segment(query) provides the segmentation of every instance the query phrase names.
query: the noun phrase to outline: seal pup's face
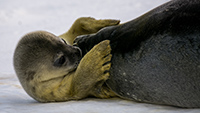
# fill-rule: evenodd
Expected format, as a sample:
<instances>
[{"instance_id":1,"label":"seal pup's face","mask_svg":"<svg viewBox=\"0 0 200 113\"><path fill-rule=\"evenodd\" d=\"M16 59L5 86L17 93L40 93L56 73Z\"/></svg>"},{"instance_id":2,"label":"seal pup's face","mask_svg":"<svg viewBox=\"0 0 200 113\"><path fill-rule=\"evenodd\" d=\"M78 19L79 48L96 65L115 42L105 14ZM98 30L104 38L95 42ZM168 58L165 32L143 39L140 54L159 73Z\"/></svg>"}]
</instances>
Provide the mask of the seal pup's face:
<instances>
[{"instance_id":1,"label":"seal pup's face","mask_svg":"<svg viewBox=\"0 0 200 113\"><path fill-rule=\"evenodd\" d=\"M55 79L65 76L71 72L75 71L81 58L81 52L79 48L72 46L66 44L64 40L50 33L43 31L36 31L38 32L33 32L26 35L20 40L16 48L14 55L14 67L17 75L21 83L25 90L29 87L26 85L28 85L30 81L41 82L49 81Z\"/></svg>"}]
</instances>

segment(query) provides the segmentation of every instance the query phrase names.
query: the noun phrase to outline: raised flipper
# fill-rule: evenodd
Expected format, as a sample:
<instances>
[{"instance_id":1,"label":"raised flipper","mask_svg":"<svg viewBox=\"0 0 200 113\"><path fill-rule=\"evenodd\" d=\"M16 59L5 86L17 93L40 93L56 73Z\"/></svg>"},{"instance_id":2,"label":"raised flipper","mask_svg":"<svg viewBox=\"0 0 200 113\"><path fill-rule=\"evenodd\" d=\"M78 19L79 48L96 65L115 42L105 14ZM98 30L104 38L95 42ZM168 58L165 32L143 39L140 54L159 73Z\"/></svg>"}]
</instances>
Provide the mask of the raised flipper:
<instances>
[{"instance_id":1,"label":"raised flipper","mask_svg":"<svg viewBox=\"0 0 200 113\"><path fill-rule=\"evenodd\" d=\"M120 22L119 20L107 19L103 19L97 20L93 18L89 17L80 17L82 18L78 18L73 24L69 30L65 33L59 36L59 37L64 39L69 45L72 45L75 38L80 35L96 33L97 32L101 29L105 27L110 26L118 25Z\"/></svg>"}]
</instances>

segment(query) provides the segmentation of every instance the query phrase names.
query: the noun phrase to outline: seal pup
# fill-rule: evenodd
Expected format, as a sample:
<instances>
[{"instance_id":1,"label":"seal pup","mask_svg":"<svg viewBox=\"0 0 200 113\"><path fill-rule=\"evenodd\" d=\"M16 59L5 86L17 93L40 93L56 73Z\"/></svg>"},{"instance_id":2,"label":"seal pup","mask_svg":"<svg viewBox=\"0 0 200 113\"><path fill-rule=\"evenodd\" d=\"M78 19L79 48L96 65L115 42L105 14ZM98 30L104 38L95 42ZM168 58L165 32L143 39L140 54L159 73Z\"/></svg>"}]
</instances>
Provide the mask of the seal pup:
<instances>
[{"instance_id":1,"label":"seal pup","mask_svg":"<svg viewBox=\"0 0 200 113\"><path fill-rule=\"evenodd\" d=\"M48 32L44 31L38 31L29 33L22 37L17 46L15 50L14 57L14 68L21 84L27 93L33 98L38 101L43 102L47 102L62 101L82 99L88 96L93 96L101 98L108 98L116 95L108 87L104 86L104 82L108 79L109 75L108 71L109 71L111 65L109 61L110 61L112 56L110 53L111 49L110 48L109 41L104 41L95 46L94 49L89 52L82 58L81 51L79 48L70 45L70 43L76 35L87 33L91 33L95 32L103 27L113 25L119 24L119 20L96 20L89 17L79 18L72 26L68 32L60 36L64 38L64 40ZM86 26L91 22L92 26ZM74 30L74 33L70 32ZM66 43L67 40L69 44Z\"/></svg>"}]
</instances>

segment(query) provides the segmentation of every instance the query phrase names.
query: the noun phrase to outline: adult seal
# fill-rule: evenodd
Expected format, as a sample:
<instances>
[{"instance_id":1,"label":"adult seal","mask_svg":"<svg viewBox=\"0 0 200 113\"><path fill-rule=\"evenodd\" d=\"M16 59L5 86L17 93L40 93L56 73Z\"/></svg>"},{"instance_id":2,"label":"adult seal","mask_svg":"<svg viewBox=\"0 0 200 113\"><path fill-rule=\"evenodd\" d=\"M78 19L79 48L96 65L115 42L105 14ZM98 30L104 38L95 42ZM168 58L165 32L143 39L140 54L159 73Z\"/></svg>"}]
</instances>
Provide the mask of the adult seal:
<instances>
[{"instance_id":1,"label":"adult seal","mask_svg":"<svg viewBox=\"0 0 200 113\"><path fill-rule=\"evenodd\" d=\"M83 53L87 53L93 46L104 40L110 40L111 47L112 51L111 52L113 56L111 62L112 64L110 72L110 77L105 83L116 93L121 97L124 98L136 101L184 107L200 107L200 8L200 0L172 0L129 22L117 26L107 27L95 34L80 36L75 41L77 46L80 47Z\"/></svg>"}]
</instances>

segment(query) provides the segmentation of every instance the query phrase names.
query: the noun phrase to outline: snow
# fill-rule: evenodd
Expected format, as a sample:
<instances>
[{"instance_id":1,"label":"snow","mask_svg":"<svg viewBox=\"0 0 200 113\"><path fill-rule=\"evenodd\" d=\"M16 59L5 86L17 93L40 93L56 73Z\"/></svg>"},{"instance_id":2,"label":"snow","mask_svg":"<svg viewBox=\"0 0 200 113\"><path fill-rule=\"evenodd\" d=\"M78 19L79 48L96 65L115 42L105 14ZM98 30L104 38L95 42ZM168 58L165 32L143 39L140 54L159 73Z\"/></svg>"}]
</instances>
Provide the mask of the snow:
<instances>
[{"instance_id":1,"label":"snow","mask_svg":"<svg viewBox=\"0 0 200 113\"><path fill-rule=\"evenodd\" d=\"M15 74L12 64L12 59L14 50L17 43L22 36L27 33L32 31L39 30L45 30L53 33L57 35L61 34L68 30L71 25L78 17L89 16L94 17L98 19L119 19L124 22L131 20L143 14L151 9L156 7L163 3L164 3L170 0L100 0L36 0L32 1L24 0L1 0L0 3L0 71L0 113L36 113L41 112L56 113L54 112L63 113L113 113L155 113L167 113L171 112L176 113L199 113L200 109L186 109L173 107L169 106L165 106L134 102L117 98L107 99L101 99L89 98L78 101L74 101L54 103L40 103L34 100L29 96L26 93L21 86Z\"/></svg>"}]
</instances>

